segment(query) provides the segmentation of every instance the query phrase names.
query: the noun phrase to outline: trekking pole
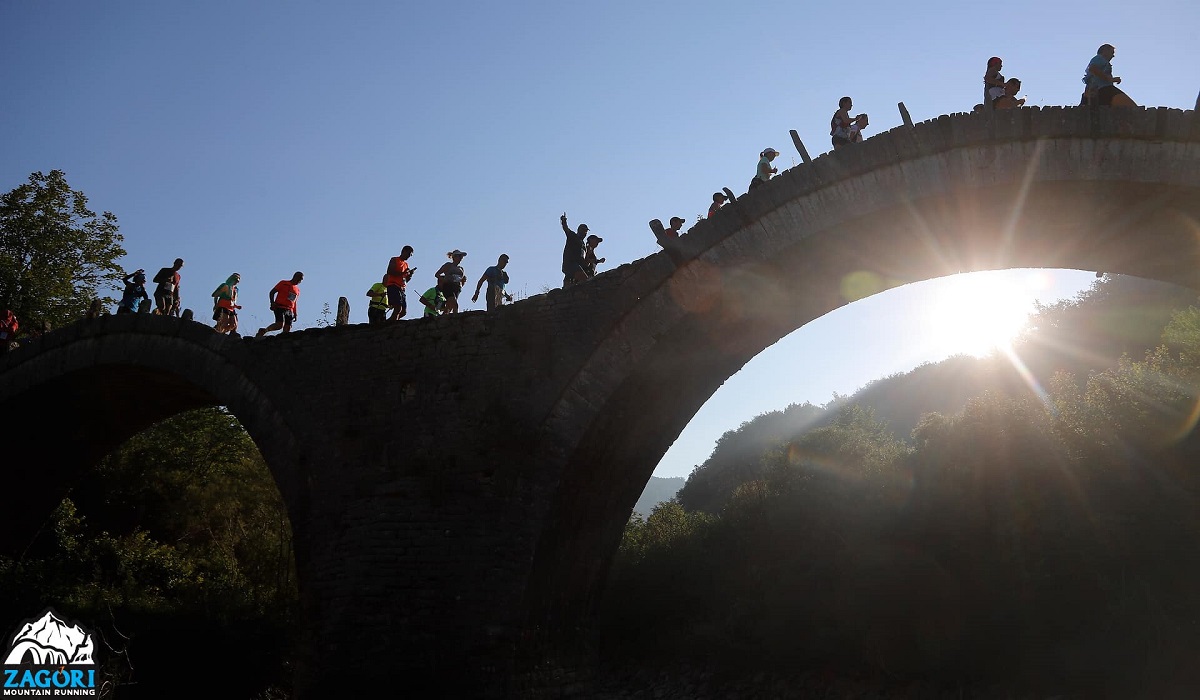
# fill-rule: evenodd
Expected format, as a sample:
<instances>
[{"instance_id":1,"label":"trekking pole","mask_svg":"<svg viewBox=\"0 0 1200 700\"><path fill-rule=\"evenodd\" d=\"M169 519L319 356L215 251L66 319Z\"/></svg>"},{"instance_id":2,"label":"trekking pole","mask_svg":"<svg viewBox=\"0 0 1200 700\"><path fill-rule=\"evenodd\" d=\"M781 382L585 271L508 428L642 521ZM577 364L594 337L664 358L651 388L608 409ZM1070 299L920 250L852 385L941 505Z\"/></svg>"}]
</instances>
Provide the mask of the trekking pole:
<instances>
[{"instance_id":1,"label":"trekking pole","mask_svg":"<svg viewBox=\"0 0 1200 700\"><path fill-rule=\"evenodd\" d=\"M898 108L905 126L913 129L914 125L910 115L906 107L903 102L898 102Z\"/></svg>"},{"instance_id":2,"label":"trekking pole","mask_svg":"<svg viewBox=\"0 0 1200 700\"><path fill-rule=\"evenodd\" d=\"M809 155L796 130L790 130L789 133L797 150L805 164L811 164L812 161Z\"/></svg>"}]
</instances>

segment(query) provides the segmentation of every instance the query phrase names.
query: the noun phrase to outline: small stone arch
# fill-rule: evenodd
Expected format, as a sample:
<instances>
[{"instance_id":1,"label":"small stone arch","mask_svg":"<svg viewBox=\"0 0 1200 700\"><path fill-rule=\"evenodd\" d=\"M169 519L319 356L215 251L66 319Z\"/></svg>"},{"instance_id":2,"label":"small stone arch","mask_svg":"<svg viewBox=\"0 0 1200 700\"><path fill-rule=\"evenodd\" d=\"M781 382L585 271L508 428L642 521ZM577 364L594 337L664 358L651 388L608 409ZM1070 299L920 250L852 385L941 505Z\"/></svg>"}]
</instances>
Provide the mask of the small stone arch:
<instances>
[{"instance_id":1,"label":"small stone arch","mask_svg":"<svg viewBox=\"0 0 1200 700\"><path fill-rule=\"evenodd\" d=\"M303 460L295 437L281 413L255 380L255 365L237 340L217 335L207 326L168 317L148 315L116 315L80 322L38 338L0 360L0 398L6 430L31 453L29 469L8 470L9 492L13 497L0 542L6 552L18 552L25 547L56 502L65 495L73 475L96 462L143 429L180 412L206 406L225 406L239 419L259 448L285 501L293 526L304 522L308 502Z\"/></svg>"}]
</instances>

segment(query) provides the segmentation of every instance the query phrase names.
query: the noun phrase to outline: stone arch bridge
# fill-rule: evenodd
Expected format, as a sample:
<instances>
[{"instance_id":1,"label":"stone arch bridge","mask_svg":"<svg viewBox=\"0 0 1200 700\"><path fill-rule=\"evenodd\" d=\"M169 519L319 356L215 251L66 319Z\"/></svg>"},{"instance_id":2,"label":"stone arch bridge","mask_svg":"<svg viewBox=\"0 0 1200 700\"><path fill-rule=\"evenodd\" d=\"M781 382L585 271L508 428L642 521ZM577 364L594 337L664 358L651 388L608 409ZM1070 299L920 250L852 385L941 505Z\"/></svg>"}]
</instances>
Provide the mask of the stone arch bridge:
<instances>
[{"instance_id":1,"label":"stone arch bridge","mask_svg":"<svg viewBox=\"0 0 1200 700\"><path fill-rule=\"evenodd\" d=\"M1 547L18 553L77 473L142 429L187 408L224 404L237 415L258 445L286 501L293 526L306 634L297 697L330 697L352 686L390 688L427 680L483 698L555 693L562 677L538 672L551 663L569 664L578 630L589 618L630 510L663 453L714 391L757 353L807 322L856 299L900 284L968 271L1024 267L1073 268L1136 275L1200 288L1200 127L1191 111L1051 108L944 117L891 131L786 172L688 232L676 256L660 253L613 270L575 289L551 292L491 313L315 330L259 340L228 339L199 324L145 315L111 316L66 327L0 359L0 425L41 449L42 469L8 470Z\"/></svg>"}]
</instances>

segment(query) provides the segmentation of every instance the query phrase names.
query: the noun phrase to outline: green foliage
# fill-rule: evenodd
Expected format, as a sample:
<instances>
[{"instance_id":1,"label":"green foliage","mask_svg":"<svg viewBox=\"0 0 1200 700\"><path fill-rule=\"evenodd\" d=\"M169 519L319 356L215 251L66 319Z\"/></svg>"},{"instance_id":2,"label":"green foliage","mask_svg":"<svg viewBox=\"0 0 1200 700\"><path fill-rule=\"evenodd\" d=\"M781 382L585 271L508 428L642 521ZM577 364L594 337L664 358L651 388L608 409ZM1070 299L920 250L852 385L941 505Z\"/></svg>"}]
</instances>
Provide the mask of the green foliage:
<instances>
[{"instance_id":1,"label":"green foliage","mask_svg":"<svg viewBox=\"0 0 1200 700\"><path fill-rule=\"evenodd\" d=\"M1074 299L1040 306L1029 322L1031 328L1015 348L1032 374L1045 384L1055 372L1068 372L1083 381L1090 373L1110 368L1122 356L1140 357L1157 346L1166 327L1178 309L1185 308L1195 300L1196 292L1186 288L1131 276L1106 276Z\"/></svg>"},{"instance_id":2,"label":"green foliage","mask_svg":"<svg viewBox=\"0 0 1200 700\"><path fill-rule=\"evenodd\" d=\"M874 409L849 404L836 410L831 423L804 433L788 445L786 454L779 455L790 465L807 470L826 470L844 479L887 484L895 479L895 465L908 453L908 448L892 434L885 424L877 420Z\"/></svg>"},{"instance_id":3,"label":"green foliage","mask_svg":"<svg viewBox=\"0 0 1200 700\"><path fill-rule=\"evenodd\" d=\"M602 614L611 655L738 666L756 671L843 668L912 678L929 674L1112 696L1180 696L1200 685L1188 659L1200 645L1200 596L1193 583L1200 574L1200 371L1200 311L1191 308L1175 313L1162 330L1161 345L1137 361L1125 357L1082 377L1064 371L1045 380L1046 393L986 391L958 410L925 414L906 443L897 440L869 409L843 406L829 412L823 422L751 455L724 444L725 456L737 452L745 463L726 472L752 476L719 489L729 494L716 516L672 507L629 525ZM1081 327L1063 310L1062 326ZM699 471L710 485L720 476Z\"/></svg>"},{"instance_id":4,"label":"green foliage","mask_svg":"<svg viewBox=\"0 0 1200 700\"><path fill-rule=\"evenodd\" d=\"M1200 348L1200 309L1189 307L1173 314L1169 323L1163 332L1162 341L1167 350L1177 356L1181 366L1191 368L1200 367L1200 357L1195 349Z\"/></svg>"},{"instance_id":5,"label":"green foliage","mask_svg":"<svg viewBox=\"0 0 1200 700\"><path fill-rule=\"evenodd\" d=\"M42 536L20 560L0 558L0 589L13 592L3 604L9 619L17 619L52 602L58 610L77 619L109 624L108 638L127 637L128 658L139 671L132 679L144 687L176 682L177 658L202 658L218 647L230 657L254 660L246 691L257 690L283 677L297 600L290 527L281 497L253 442L233 417L222 409L204 409L181 414L137 435L84 476L52 514Z\"/></svg>"},{"instance_id":6,"label":"green foliage","mask_svg":"<svg viewBox=\"0 0 1200 700\"><path fill-rule=\"evenodd\" d=\"M54 328L81 318L102 289L116 288L122 273L116 261L124 255L116 217L109 211L99 215L89 209L87 197L81 192L70 188L62 171L54 170L47 175L40 172L31 173L26 183L0 196L0 304L12 308L26 329L47 320ZM113 303L113 299L104 297L104 303Z\"/></svg>"},{"instance_id":7,"label":"green foliage","mask_svg":"<svg viewBox=\"0 0 1200 700\"><path fill-rule=\"evenodd\" d=\"M1107 276L1074 299L1040 307L1030 321L1030 328L1014 347L1024 367L1017 367L1001 354L987 358L957 356L869 383L851 397L837 397L823 408L804 403L761 415L722 436L708 460L694 470L678 497L687 509L718 513L740 484L763 478L768 465L761 460L762 455L780 443L795 442L801 434L834 422L841 407L856 405L874 410L876 419L903 440L908 438L929 413L952 415L964 409L969 399L990 393L1003 397L1029 397L1029 382L1067 392L1064 381L1075 381L1081 390L1089 374L1115 367L1123 355L1140 356L1163 342L1171 345L1178 334L1200 333L1200 318L1173 314L1195 300L1195 291L1154 281L1122 276ZM1173 335L1162 335L1169 322Z\"/></svg>"},{"instance_id":8,"label":"green foliage","mask_svg":"<svg viewBox=\"0 0 1200 700\"><path fill-rule=\"evenodd\" d=\"M718 512L739 484L762 477L765 467L758 458L764 451L815 425L824 413L821 408L806 403L788 406L784 411L769 412L744 423L736 430L725 433L718 441L711 457L693 471L677 496L687 510L703 510L713 513Z\"/></svg>"},{"instance_id":9,"label":"green foliage","mask_svg":"<svg viewBox=\"0 0 1200 700\"><path fill-rule=\"evenodd\" d=\"M149 532L187 558L191 568L190 578L177 581L174 599L205 605L221 599L229 615L262 610L295 597L289 525L280 495L252 441L233 417L221 409L205 409L181 414L138 435L104 461L77 490L81 504L98 520L97 526L124 532Z\"/></svg>"}]
</instances>

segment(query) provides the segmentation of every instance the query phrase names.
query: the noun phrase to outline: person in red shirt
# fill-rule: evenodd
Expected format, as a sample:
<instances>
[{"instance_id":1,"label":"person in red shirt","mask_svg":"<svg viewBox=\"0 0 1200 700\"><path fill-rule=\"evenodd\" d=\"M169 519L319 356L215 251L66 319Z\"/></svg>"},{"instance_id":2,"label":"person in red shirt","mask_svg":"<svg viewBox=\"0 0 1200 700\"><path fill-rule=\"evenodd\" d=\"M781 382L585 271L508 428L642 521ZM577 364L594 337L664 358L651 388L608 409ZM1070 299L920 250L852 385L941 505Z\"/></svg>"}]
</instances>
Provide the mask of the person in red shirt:
<instances>
[{"instance_id":1,"label":"person in red shirt","mask_svg":"<svg viewBox=\"0 0 1200 700\"><path fill-rule=\"evenodd\" d=\"M393 311L389 320L396 320L406 315L407 308L406 301L406 284L411 278L417 268L410 268L407 261L414 252L413 246L405 245L399 256L391 258L384 282L387 293L387 302Z\"/></svg>"},{"instance_id":2,"label":"person in red shirt","mask_svg":"<svg viewBox=\"0 0 1200 700\"><path fill-rule=\"evenodd\" d=\"M285 333L289 333L297 314L297 301L300 293L299 286L304 277L302 272L296 272L290 280L282 280L269 291L270 306L275 316L275 322L264 328L259 329L255 337L261 337L269 332L280 330Z\"/></svg>"},{"instance_id":3,"label":"person in red shirt","mask_svg":"<svg viewBox=\"0 0 1200 700\"><path fill-rule=\"evenodd\" d=\"M708 211L708 217L710 218L723 207L727 200L727 196L721 192L713 193L713 201Z\"/></svg>"},{"instance_id":4,"label":"person in red shirt","mask_svg":"<svg viewBox=\"0 0 1200 700\"><path fill-rule=\"evenodd\" d=\"M682 227L686 222L683 218L675 216L670 218L670 227L664 230L663 238L658 241L661 246L665 247L673 241L678 240Z\"/></svg>"},{"instance_id":5,"label":"person in red shirt","mask_svg":"<svg viewBox=\"0 0 1200 700\"><path fill-rule=\"evenodd\" d=\"M19 327L19 323L16 316L11 309L6 309L0 316L0 354L9 351L15 342L15 338Z\"/></svg>"},{"instance_id":6,"label":"person in red shirt","mask_svg":"<svg viewBox=\"0 0 1200 700\"><path fill-rule=\"evenodd\" d=\"M179 288L181 278L179 271L184 265L183 259L176 258L172 267L164 267L155 275L152 281L157 284L154 297L156 303L155 314L179 316L180 303Z\"/></svg>"}]
</instances>

